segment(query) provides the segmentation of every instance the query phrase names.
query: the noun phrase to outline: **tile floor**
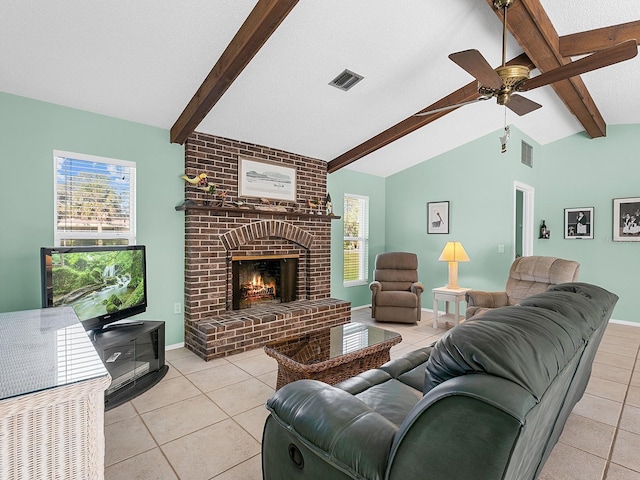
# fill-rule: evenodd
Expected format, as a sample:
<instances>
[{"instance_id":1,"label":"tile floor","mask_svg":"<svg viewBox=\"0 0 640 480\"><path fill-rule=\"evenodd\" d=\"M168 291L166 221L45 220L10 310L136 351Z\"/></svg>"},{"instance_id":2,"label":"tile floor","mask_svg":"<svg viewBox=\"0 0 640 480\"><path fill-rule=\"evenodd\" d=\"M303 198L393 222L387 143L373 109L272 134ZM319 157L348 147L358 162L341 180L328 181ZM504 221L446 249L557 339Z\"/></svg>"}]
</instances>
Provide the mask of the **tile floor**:
<instances>
[{"instance_id":1,"label":"tile floor","mask_svg":"<svg viewBox=\"0 0 640 480\"><path fill-rule=\"evenodd\" d=\"M268 413L263 405L274 392L277 364L260 349L206 362L185 349L167 351L168 374L161 382L143 395L105 414L105 435L106 439L105 476L107 480L179 479L184 480L261 480L260 447L262 428ZM640 346L640 328L610 323L595 360L592 377L584 397L576 406L539 480L577 479L582 480L640 480L640 364L637 360ZM383 328L399 331L404 341L391 349L392 358L434 342L447 330L441 321L438 331L433 329L430 312L423 312L423 321L418 325L385 324ZM354 310L351 320L371 324L370 309Z\"/></svg>"}]
</instances>

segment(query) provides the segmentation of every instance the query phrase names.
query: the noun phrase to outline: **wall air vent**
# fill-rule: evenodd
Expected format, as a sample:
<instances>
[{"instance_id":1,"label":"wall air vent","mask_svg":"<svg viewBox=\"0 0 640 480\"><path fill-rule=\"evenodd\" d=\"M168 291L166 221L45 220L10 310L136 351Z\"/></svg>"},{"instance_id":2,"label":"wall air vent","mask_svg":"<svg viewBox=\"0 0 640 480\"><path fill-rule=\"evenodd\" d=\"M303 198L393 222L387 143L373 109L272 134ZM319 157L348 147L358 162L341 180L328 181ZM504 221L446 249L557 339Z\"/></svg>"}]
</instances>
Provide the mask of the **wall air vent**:
<instances>
[{"instance_id":1,"label":"wall air vent","mask_svg":"<svg viewBox=\"0 0 640 480\"><path fill-rule=\"evenodd\" d=\"M521 163L533 169L533 147L524 141L522 141L521 156Z\"/></svg>"},{"instance_id":2,"label":"wall air vent","mask_svg":"<svg viewBox=\"0 0 640 480\"><path fill-rule=\"evenodd\" d=\"M346 69L341 73L328 84L342 90L347 91L364 78L364 77Z\"/></svg>"}]
</instances>

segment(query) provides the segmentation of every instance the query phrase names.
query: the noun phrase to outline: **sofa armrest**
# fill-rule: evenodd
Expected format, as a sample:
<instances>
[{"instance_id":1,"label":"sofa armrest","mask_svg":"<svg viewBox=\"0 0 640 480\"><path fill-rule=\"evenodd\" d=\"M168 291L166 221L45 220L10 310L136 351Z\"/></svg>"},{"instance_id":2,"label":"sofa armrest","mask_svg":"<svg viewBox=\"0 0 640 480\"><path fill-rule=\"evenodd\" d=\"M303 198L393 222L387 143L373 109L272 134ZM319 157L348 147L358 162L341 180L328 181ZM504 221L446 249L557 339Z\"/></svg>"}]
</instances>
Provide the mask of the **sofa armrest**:
<instances>
[{"instance_id":1,"label":"sofa armrest","mask_svg":"<svg viewBox=\"0 0 640 480\"><path fill-rule=\"evenodd\" d=\"M410 290L413 294L414 293L419 296L424 292L424 285L420 282L415 282L411 285Z\"/></svg>"},{"instance_id":2,"label":"sofa armrest","mask_svg":"<svg viewBox=\"0 0 640 480\"><path fill-rule=\"evenodd\" d=\"M273 419L319 457L343 472L347 472L355 478L383 478L386 467L389 452L398 428L394 424L349 393L319 381L311 380L300 380L284 386L269 399L266 405Z\"/></svg>"},{"instance_id":3,"label":"sofa armrest","mask_svg":"<svg viewBox=\"0 0 640 480\"><path fill-rule=\"evenodd\" d=\"M465 296L468 307L495 308L506 306L508 306L508 297L506 292L490 292L471 290L466 292Z\"/></svg>"},{"instance_id":4,"label":"sofa armrest","mask_svg":"<svg viewBox=\"0 0 640 480\"><path fill-rule=\"evenodd\" d=\"M382 291L382 284L378 281L372 281L369 286L372 293L371 306L372 311L371 312L372 318L375 318L376 312L376 296L378 292Z\"/></svg>"},{"instance_id":5,"label":"sofa armrest","mask_svg":"<svg viewBox=\"0 0 640 480\"><path fill-rule=\"evenodd\" d=\"M536 404L536 399L523 388L505 379L488 375L463 375L447 381L433 388L418 402L400 427L391 449L386 479L393 480L420 478L428 471L428 479L472 478L478 480L489 480L503 478L516 442L521 435L527 414Z\"/></svg>"}]
</instances>

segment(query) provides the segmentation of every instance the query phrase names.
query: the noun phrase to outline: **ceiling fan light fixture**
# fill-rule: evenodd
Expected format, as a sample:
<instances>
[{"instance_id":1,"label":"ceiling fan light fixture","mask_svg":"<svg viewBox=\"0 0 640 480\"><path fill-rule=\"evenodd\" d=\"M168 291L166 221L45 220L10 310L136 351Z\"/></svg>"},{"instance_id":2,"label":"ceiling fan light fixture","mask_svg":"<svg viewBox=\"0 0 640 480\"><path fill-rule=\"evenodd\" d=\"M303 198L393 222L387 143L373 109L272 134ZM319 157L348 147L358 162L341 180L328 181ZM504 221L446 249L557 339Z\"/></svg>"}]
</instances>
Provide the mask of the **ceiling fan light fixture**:
<instances>
[{"instance_id":1,"label":"ceiling fan light fixture","mask_svg":"<svg viewBox=\"0 0 640 480\"><path fill-rule=\"evenodd\" d=\"M529 78L530 71L528 67L519 65L506 65L508 66L499 67L495 70L501 78L503 82L503 87L512 87L524 80L528 80Z\"/></svg>"}]
</instances>

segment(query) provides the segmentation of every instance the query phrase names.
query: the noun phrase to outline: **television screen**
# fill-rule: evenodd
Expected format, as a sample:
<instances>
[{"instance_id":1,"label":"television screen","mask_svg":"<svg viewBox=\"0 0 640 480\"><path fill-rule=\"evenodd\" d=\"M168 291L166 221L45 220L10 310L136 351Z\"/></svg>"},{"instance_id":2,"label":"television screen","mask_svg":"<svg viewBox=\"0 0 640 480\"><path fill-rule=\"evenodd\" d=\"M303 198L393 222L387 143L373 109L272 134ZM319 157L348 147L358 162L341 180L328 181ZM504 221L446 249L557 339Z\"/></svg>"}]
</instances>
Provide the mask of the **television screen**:
<instances>
[{"instance_id":1,"label":"television screen","mask_svg":"<svg viewBox=\"0 0 640 480\"><path fill-rule=\"evenodd\" d=\"M43 307L60 306L64 305L71 306L87 330L99 329L110 323L144 312L147 305L145 246L67 247L41 248L42 294Z\"/></svg>"}]
</instances>

